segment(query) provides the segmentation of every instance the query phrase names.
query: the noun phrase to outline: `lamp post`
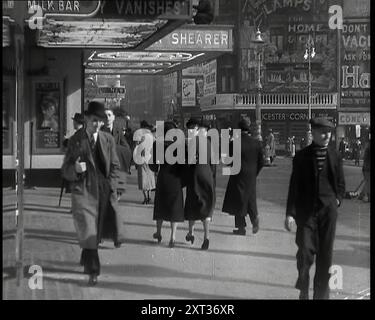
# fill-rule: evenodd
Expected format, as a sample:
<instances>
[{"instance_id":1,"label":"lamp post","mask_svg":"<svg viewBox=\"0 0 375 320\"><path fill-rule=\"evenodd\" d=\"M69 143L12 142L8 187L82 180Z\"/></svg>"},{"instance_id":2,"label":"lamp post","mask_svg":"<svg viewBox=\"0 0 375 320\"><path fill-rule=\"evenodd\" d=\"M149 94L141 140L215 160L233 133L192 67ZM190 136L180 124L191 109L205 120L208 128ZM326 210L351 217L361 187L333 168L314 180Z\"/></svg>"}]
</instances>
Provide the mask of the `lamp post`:
<instances>
[{"instance_id":1,"label":"lamp post","mask_svg":"<svg viewBox=\"0 0 375 320\"><path fill-rule=\"evenodd\" d=\"M312 96L311 89L312 84L311 83L311 59L315 57L316 53L315 51L314 42L310 35L307 42L304 57L305 60L308 60L308 122L309 120L306 143L308 145L312 144L311 126L310 122L311 118L311 100Z\"/></svg>"},{"instance_id":2,"label":"lamp post","mask_svg":"<svg viewBox=\"0 0 375 320\"><path fill-rule=\"evenodd\" d=\"M261 75L261 52L260 47L264 42L263 38L262 40L260 29L259 31L259 27L256 33L255 40L251 41L257 46L257 78L256 86L257 90L256 111L256 129L255 138L260 141L262 141L261 124L261 93L262 87L260 79Z\"/></svg>"}]
</instances>

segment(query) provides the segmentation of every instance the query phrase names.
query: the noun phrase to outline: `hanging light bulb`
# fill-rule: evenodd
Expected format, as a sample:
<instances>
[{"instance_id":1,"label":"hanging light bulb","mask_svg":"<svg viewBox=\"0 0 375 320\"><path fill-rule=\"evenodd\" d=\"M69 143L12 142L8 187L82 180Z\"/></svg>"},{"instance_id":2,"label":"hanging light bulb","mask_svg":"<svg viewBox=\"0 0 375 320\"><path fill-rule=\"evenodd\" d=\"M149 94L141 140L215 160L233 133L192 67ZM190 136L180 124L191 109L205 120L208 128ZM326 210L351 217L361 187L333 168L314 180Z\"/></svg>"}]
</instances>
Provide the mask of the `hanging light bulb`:
<instances>
[{"instance_id":1,"label":"hanging light bulb","mask_svg":"<svg viewBox=\"0 0 375 320\"><path fill-rule=\"evenodd\" d=\"M308 58L308 50L307 49L305 50L304 59L307 60Z\"/></svg>"},{"instance_id":2,"label":"hanging light bulb","mask_svg":"<svg viewBox=\"0 0 375 320\"><path fill-rule=\"evenodd\" d=\"M314 58L316 54L315 49L314 47L312 48L311 57Z\"/></svg>"},{"instance_id":3,"label":"hanging light bulb","mask_svg":"<svg viewBox=\"0 0 375 320\"><path fill-rule=\"evenodd\" d=\"M264 41L261 36L261 33L258 27L258 30L257 30L254 42L257 43L263 43Z\"/></svg>"}]
</instances>

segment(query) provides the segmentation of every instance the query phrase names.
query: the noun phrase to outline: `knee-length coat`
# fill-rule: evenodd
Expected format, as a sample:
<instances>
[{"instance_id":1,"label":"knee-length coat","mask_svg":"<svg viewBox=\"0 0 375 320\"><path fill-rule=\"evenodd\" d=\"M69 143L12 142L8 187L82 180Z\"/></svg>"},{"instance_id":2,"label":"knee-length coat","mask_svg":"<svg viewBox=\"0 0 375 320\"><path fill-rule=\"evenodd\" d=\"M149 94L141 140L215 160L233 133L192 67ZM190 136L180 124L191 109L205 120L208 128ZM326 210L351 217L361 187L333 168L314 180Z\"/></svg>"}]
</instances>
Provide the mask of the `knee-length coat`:
<instances>
[{"instance_id":1,"label":"knee-length coat","mask_svg":"<svg viewBox=\"0 0 375 320\"><path fill-rule=\"evenodd\" d=\"M224 198L222 211L237 216L245 216L249 213L258 214L256 196L256 180L257 176L264 164L262 148L261 143L243 132L241 134L241 168L238 174L230 176Z\"/></svg>"},{"instance_id":2,"label":"knee-length coat","mask_svg":"<svg viewBox=\"0 0 375 320\"><path fill-rule=\"evenodd\" d=\"M165 162L164 164L156 165L156 143L154 142L152 151L153 157L153 164L150 164L150 169L155 172L158 172L156 183L156 187L154 205L153 220L161 220L175 222L184 222L184 204L182 187L183 189L183 176L184 164L179 164L177 163L172 165ZM172 142L164 141L164 152Z\"/></svg>"},{"instance_id":3,"label":"knee-length coat","mask_svg":"<svg viewBox=\"0 0 375 320\"><path fill-rule=\"evenodd\" d=\"M98 246L98 229L99 207L99 192L97 175L88 135L86 130L80 130L69 139L68 147L62 167L62 175L64 179L70 182L71 186L72 211L74 224L78 237L81 248L90 249L96 249ZM100 130L98 134L100 156L105 165L105 176L110 183L111 189L110 203L115 213L118 242L123 242L125 237L124 222L124 212L120 212L118 207L116 187L117 185L118 171L120 164L116 152L116 146L113 137L109 134ZM86 172L78 174L75 170L75 162L79 156L81 162L86 162Z\"/></svg>"},{"instance_id":4,"label":"knee-length coat","mask_svg":"<svg viewBox=\"0 0 375 320\"><path fill-rule=\"evenodd\" d=\"M185 168L186 197L184 211L186 221L187 220L203 220L212 216L214 210L216 197L215 192L215 175L216 169L215 165L211 164L211 143L209 138L207 138L207 147L206 151L207 159L207 164L202 164L198 163L199 157L199 140L197 136L196 151L196 156L197 164L187 164Z\"/></svg>"}]
</instances>

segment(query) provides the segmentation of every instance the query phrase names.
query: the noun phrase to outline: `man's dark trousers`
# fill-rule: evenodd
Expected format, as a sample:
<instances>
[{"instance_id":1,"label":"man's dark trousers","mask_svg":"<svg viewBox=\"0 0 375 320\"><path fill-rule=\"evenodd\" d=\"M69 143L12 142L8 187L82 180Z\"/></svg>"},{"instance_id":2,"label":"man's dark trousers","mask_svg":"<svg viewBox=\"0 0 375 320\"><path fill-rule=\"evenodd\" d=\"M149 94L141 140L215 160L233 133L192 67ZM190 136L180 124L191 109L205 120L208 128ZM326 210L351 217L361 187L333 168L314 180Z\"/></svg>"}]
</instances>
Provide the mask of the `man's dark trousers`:
<instances>
[{"instance_id":1,"label":"man's dark trousers","mask_svg":"<svg viewBox=\"0 0 375 320\"><path fill-rule=\"evenodd\" d=\"M329 268L331 268L333 247L334 242L337 216L337 208L336 199L329 204L325 204L316 210L314 215L308 218L306 222L302 223L297 222L296 243L298 247L297 256L297 267L299 276L295 287L303 292L308 293L309 285L309 271L314 261L314 255L316 255L316 270L314 280L314 299L329 299L329 281L330 277Z\"/></svg>"}]
</instances>

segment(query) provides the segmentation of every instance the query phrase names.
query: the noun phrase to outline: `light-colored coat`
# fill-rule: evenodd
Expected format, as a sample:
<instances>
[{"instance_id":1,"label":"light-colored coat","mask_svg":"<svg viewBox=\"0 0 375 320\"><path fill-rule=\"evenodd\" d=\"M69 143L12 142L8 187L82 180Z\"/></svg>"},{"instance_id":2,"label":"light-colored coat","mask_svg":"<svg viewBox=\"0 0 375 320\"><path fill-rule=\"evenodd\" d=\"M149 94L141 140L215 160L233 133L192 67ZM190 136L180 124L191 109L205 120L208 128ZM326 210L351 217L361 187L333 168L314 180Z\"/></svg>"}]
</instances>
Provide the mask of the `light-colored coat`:
<instances>
[{"instance_id":1,"label":"light-colored coat","mask_svg":"<svg viewBox=\"0 0 375 320\"><path fill-rule=\"evenodd\" d=\"M99 246L97 237L98 233L99 196L99 191L96 171L93 157L91 151L88 135L85 130L80 130L69 139L68 147L62 168L62 177L71 183L71 189L72 209L74 225L76 230L81 248L90 249L95 249ZM116 152L116 147L114 139L111 135L105 132L99 131L98 136L100 154L105 166L105 177L109 180L111 187L110 203L115 213L118 238L119 243L124 241L124 218L118 208L116 184L118 177L119 161ZM82 174L78 174L75 170L75 162L79 156L81 162L86 162L87 171Z\"/></svg>"}]
</instances>

